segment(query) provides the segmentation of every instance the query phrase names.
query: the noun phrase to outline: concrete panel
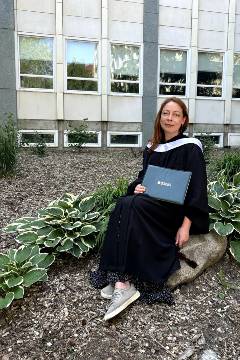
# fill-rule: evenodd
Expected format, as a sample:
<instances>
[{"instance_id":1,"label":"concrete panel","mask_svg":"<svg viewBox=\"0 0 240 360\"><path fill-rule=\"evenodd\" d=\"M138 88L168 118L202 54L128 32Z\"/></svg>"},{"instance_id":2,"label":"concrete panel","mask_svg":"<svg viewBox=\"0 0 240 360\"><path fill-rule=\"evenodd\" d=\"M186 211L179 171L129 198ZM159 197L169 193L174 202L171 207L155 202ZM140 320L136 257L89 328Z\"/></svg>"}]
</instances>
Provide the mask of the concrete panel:
<instances>
[{"instance_id":1,"label":"concrete panel","mask_svg":"<svg viewBox=\"0 0 240 360\"><path fill-rule=\"evenodd\" d=\"M238 15L236 15L236 19L234 20L236 20L235 27L235 33L238 33L239 35L240 31L240 14Z\"/></svg>"},{"instance_id":2,"label":"concrete panel","mask_svg":"<svg viewBox=\"0 0 240 360\"><path fill-rule=\"evenodd\" d=\"M192 1L194 0L180 0L182 1L176 0L159 0L159 5L173 7L189 9L193 8L192 7Z\"/></svg>"},{"instance_id":3,"label":"concrete panel","mask_svg":"<svg viewBox=\"0 0 240 360\"><path fill-rule=\"evenodd\" d=\"M235 34L234 41L234 51L239 52L240 52L240 34Z\"/></svg>"},{"instance_id":4,"label":"concrete panel","mask_svg":"<svg viewBox=\"0 0 240 360\"><path fill-rule=\"evenodd\" d=\"M143 23L143 5L129 2L110 0L109 7L109 20L125 21L130 22Z\"/></svg>"},{"instance_id":5,"label":"concrete panel","mask_svg":"<svg viewBox=\"0 0 240 360\"><path fill-rule=\"evenodd\" d=\"M101 121L101 97L96 95L89 95L69 94L64 94L64 120L82 120L86 118L90 121Z\"/></svg>"},{"instance_id":6,"label":"concrete panel","mask_svg":"<svg viewBox=\"0 0 240 360\"><path fill-rule=\"evenodd\" d=\"M0 47L1 55L4 54L4 57L7 59L15 59L15 48L14 35L13 31L5 29L1 29L0 32ZM0 58L1 59L2 59L2 55Z\"/></svg>"},{"instance_id":7,"label":"concrete panel","mask_svg":"<svg viewBox=\"0 0 240 360\"><path fill-rule=\"evenodd\" d=\"M233 102L232 100L231 115L231 124L240 124L240 101L236 100L234 100Z\"/></svg>"},{"instance_id":8,"label":"concrete panel","mask_svg":"<svg viewBox=\"0 0 240 360\"><path fill-rule=\"evenodd\" d=\"M36 0L30 0L32 1L26 0L17 0L17 9L20 10L26 10L38 12L53 13L55 12L55 0L40 0L42 1Z\"/></svg>"},{"instance_id":9,"label":"concrete panel","mask_svg":"<svg viewBox=\"0 0 240 360\"><path fill-rule=\"evenodd\" d=\"M144 64L143 64L145 71L143 71L144 77L143 86L143 90L144 96L156 96L157 92L157 84L158 76L156 76L158 64L158 48L157 43L145 43L144 46L144 53L148 56L144 56L143 60ZM156 68L156 72L152 70ZM151 71L147 70L151 69Z\"/></svg>"},{"instance_id":10,"label":"concrete panel","mask_svg":"<svg viewBox=\"0 0 240 360\"><path fill-rule=\"evenodd\" d=\"M232 133L228 135L228 144L233 147L240 147L240 133L238 134L234 134Z\"/></svg>"},{"instance_id":11,"label":"concrete panel","mask_svg":"<svg viewBox=\"0 0 240 360\"><path fill-rule=\"evenodd\" d=\"M145 15L147 13L151 13L158 14L159 12L159 6L158 1L154 0L147 0L149 1L145 1L144 6L144 11Z\"/></svg>"},{"instance_id":12,"label":"concrete panel","mask_svg":"<svg viewBox=\"0 0 240 360\"><path fill-rule=\"evenodd\" d=\"M216 124L223 124L224 120L224 101L219 100L197 99L196 102L196 114L195 123Z\"/></svg>"},{"instance_id":13,"label":"concrete panel","mask_svg":"<svg viewBox=\"0 0 240 360\"><path fill-rule=\"evenodd\" d=\"M23 119L31 119L52 120L56 120L56 94L52 93L37 92L23 91L17 91L18 114L18 118Z\"/></svg>"},{"instance_id":14,"label":"concrete panel","mask_svg":"<svg viewBox=\"0 0 240 360\"><path fill-rule=\"evenodd\" d=\"M109 121L118 122L142 122L142 98L140 97L115 96L114 96L109 96Z\"/></svg>"},{"instance_id":15,"label":"concrete panel","mask_svg":"<svg viewBox=\"0 0 240 360\"><path fill-rule=\"evenodd\" d=\"M110 22L109 35L109 39L112 40L119 41L123 41L137 43L143 42L143 25L141 24L136 23L132 23L116 21L112 21Z\"/></svg>"},{"instance_id":16,"label":"concrete panel","mask_svg":"<svg viewBox=\"0 0 240 360\"><path fill-rule=\"evenodd\" d=\"M16 87L15 68L15 63L14 59L8 58L4 56L1 59L0 65L1 69L0 74L0 88L11 89L15 89Z\"/></svg>"},{"instance_id":17,"label":"concrete panel","mask_svg":"<svg viewBox=\"0 0 240 360\"><path fill-rule=\"evenodd\" d=\"M190 47L191 35L191 30L189 29L183 28L179 28L164 26L159 26L159 44L162 45L180 47Z\"/></svg>"},{"instance_id":18,"label":"concrete panel","mask_svg":"<svg viewBox=\"0 0 240 360\"><path fill-rule=\"evenodd\" d=\"M5 0L0 0L0 28L3 29L3 28L8 29L14 29L14 11L13 13L14 5L14 1L12 0L7 1Z\"/></svg>"},{"instance_id":19,"label":"concrete panel","mask_svg":"<svg viewBox=\"0 0 240 360\"><path fill-rule=\"evenodd\" d=\"M240 0L236 0L236 13L239 14L240 14Z\"/></svg>"},{"instance_id":20,"label":"concrete panel","mask_svg":"<svg viewBox=\"0 0 240 360\"><path fill-rule=\"evenodd\" d=\"M83 37L89 38L98 39L101 37L101 20L99 19L95 19L79 17L69 16L64 16L63 19L63 31L64 35L68 36Z\"/></svg>"},{"instance_id":21,"label":"concrete panel","mask_svg":"<svg viewBox=\"0 0 240 360\"><path fill-rule=\"evenodd\" d=\"M220 0L222 1L216 0L210 0L212 1L206 0L199 0L199 10L207 11L220 12L224 13L228 13L229 0Z\"/></svg>"},{"instance_id":22,"label":"concrete panel","mask_svg":"<svg viewBox=\"0 0 240 360\"><path fill-rule=\"evenodd\" d=\"M223 133L224 131L224 125L222 124L193 124L193 132L196 133Z\"/></svg>"},{"instance_id":23,"label":"concrete panel","mask_svg":"<svg viewBox=\"0 0 240 360\"><path fill-rule=\"evenodd\" d=\"M200 11L199 14L199 29L207 30L222 31L227 31L228 29L228 14Z\"/></svg>"},{"instance_id":24,"label":"concrete panel","mask_svg":"<svg viewBox=\"0 0 240 360\"><path fill-rule=\"evenodd\" d=\"M53 14L40 13L34 12L17 10L17 31L22 32L29 32L43 34L55 34L55 15Z\"/></svg>"},{"instance_id":25,"label":"concrete panel","mask_svg":"<svg viewBox=\"0 0 240 360\"><path fill-rule=\"evenodd\" d=\"M86 0L80 0L82 1L76 0L64 0L63 3L63 14L66 15L79 16L83 17L96 18L101 18L101 0L90 0L92 1Z\"/></svg>"},{"instance_id":26,"label":"concrete panel","mask_svg":"<svg viewBox=\"0 0 240 360\"><path fill-rule=\"evenodd\" d=\"M16 112L16 93L15 89L0 89L0 116L1 116L6 113L13 113L15 116Z\"/></svg>"},{"instance_id":27,"label":"concrete panel","mask_svg":"<svg viewBox=\"0 0 240 360\"><path fill-rule=\"evenodd\" d=\"M192 10L169 7L161 6L159 8L159 25L171 26L175 27L184 28L191 28L191 11Z\"/></svg>"},{"instance_id":28,"label":"concrete panel","mask_svg":"<svg viewBox=\"0 0 240 360\"><path fill-rule=\"evenodd\" d=\"M199 30L198 39L198 44L199 49L206 49L215 50L226 51L227 47L227 32L221 32L211 31Z\"/></svg>"},{"instance_id":29,"label":"concrete panel","mask_svg":"<svg viewBox=\"0 0 240 360\"><path fill-rule=\"evenodd\" d=\"M118 122L120 123L114 122L109 122L108 125L108 131L112 131L125 132L129 131L134 132L132 131L138 132L142 131L142 123L126 123Z\"/></svg>"},{"instance_id":30,"label":"concrete panel","mask_svg":"<svg viewBox=\"0 0 240 360\"><path fill-rule=\"evenodd\" d=\"M18 129L31 130L57 130L58 128L58 126L57 121L50 120L46 120L26 119L18 119Z\"/></svg>"}]
</instances>

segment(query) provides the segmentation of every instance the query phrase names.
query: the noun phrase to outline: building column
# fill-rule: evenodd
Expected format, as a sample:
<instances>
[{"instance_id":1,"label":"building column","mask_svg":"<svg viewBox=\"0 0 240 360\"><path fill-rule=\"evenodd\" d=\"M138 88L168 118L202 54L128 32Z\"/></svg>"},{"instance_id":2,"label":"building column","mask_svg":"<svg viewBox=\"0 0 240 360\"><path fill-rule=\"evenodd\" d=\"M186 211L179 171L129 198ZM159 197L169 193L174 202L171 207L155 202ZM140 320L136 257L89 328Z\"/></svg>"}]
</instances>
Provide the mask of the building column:
<instances>
[{"instance_id":1,"label":"building column","mask_svg":"<svg viewBox=\"0 0 240 360\"><path fill-rule=\"evenodd\" d=\"M0 64L0 121L4 118L6 113L12 113L15 119L17 118L17 111L16 88L16 83L15 60L15 33L14 10L16 7L14 0L0 0L0 50L1 48Z\"/></svg>"},{"instance_id":2,"label":"building column","mask_svg":"<svg viewBox=\"0 0 240 360\"><path fill-rule=\"evenodd\" d=\"M64 131L65 127L64 118L64 63L63 40L63 0L56 0L55 6L56 32L56 79L56 109L58 128L58 144L59 148L63 148L64 144Z\"/></svg>"},{"instance_id":3,"label":"building column","mask_svg":"<svg viewBox=\"0 0 240 360\"><path fill-rule=\"evenodd\" d=\"M235 26L235 18L236 0L230 0L229 3L228 26L227 50L225 57L225 92L226 90L225 97L225 110L224 125L224 129L223 146L228 146L228 139L229 125L231 121L231 113L232 99L233 77L234 55L234 48Z\"/></svg>"},{"instance_id":4,"label":"building column","mask_svg":"<svg viewBox=\"0 0 240 360\"><path fill-rule=\"evenodd\" d=\"M157 103L157 97L158 91L157 87L158 81L158 40L159 18L159 0L144 0L143 21L143 87L142 110L142 122L143 142L143 146L145 146L146 142L151 138L153 130L153 126L156 115Z\"/></svg>"},{"instance_id":5,"label":"building column","mask_svg":"<svg viewBox=\"0 0 240 360\"><path fill-rule=\"evenodd\" d=\"M102 143L102 147L105 148L107 147L107 143L108 113L108 87L107 89L108 83L108 55L109 33L109 26L108 22L109 14L109 7L108 0L102 0L102 5L101 28L101 95L101 123Z\"/></svg>"},{"instance_id":6,"label":"building column","mask_svg":"<svg viewBox=\"0 0 240 360\"><path fill-rule=\"evenodd\" d=\"M194 0L192 3L192 19L191 38L190 61L190 68L188 73L189 77L189 127L188 132L189 130L189 136L193 135L196 112L196 92L198 65L198 0Z\"/></svg>"}]
</instances>

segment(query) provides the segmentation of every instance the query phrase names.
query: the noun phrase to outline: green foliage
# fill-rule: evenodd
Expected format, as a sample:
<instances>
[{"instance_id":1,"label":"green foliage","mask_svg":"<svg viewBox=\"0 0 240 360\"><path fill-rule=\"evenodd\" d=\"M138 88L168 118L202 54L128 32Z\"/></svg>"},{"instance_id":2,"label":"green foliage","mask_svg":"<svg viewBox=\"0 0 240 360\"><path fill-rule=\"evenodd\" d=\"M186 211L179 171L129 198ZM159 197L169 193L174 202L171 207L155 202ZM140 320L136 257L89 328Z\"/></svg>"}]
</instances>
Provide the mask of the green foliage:
<instances>
[{"instance_id":1,"label":"green foliage","mask_svg":"<svg viewBox=\"0 0 240 360\"><path fill-rule=\"evenodd\" d=\"M2 123L0 119L0 176L7 175L13 173L16 165L18 149L17 138L17 129L14 122L13 115L9 113L7 117Z\"/></svg>"},{"instance_id":2,"label":"green foliage","mask_svg":"<svg viewBox=\"0 0 240 360\"><path fill-rule=\"evenodd\" d=\"M201 141L201 142L203 146L203 151L206 162L209 162L211 158L213 150L214 150L215 144L215 143L212 137L204 135L200 135L196 137Z\"/></svg>"},{"instance_id":3,"label":"green foliage","mask_svg":"<svg viewBox=\"0 0 240 360\"><path fill-rule=\"evenodd\" d=\"M222 155L213 159L212 167L212 171L217 175L220 171L224 170L225 175L228 182L232 182L233 181L233 177L236 173L240 172L240 150L235 149L237 150L225 150Z\"/></svg>"},{"instance_id":4,"label":"green foliage","mask_svg":"<svg viewBox=\"0 0 240 360\"><path fill-rule=\"evenodd\" d=\"M36 131L34 134L28 134L28 139L26 138L24 138L24 134L22 134L22 138L21 145L26 145L30 147L33 154L34 154L40 157L44 157L46 154L47 148L46 141L45 139L48 134L41 134Z\"/></svg>"},{"instance_id":5,"label":"green foliage","mask_svg":"<svg viewBox=\"0 0 240 360\"><path fill-rule=\"evenodd\" d=\"M68 128L68 138L69 146L78 148L80 150L84 144L89 143L95 143L96 133L89 133L87 130L88 127L85 121L87 119L85 119L77 126L79 127L72 127L69 123Z\"/></svg>"},{"instance_id":6,"label":"green foliage","mask_svg":"<svg viewBox=\"0 0 240 360\"><path fill-rule=\"evenodd\" d=\"M24 295L24 288L28 287L37 282L47 280L47 268L55 261L55 256L47 253L41 253L38 245L28 245L26 246L22 245L17 250L13 249L10 249L7 254L0 253L0 309L7 308L11 304L14 299L21 299Z\"/></svg>"},{"instance_id":7,"label":"green foliage","mask_svg":"<svg viewBox=\"0 0 240 360\"><path fill-rule=\"evenodd\" d=\"M235 259L240 262L240 173L235 174L231 183L227 182L227 180L224 171L220 172L216 181L209 182L208 187L208 203L212 210L212 213L210 213L210 229L214 229L219 235L224 236L229 236L230 244L230 251Z\"/></svg>"}]
</instances>

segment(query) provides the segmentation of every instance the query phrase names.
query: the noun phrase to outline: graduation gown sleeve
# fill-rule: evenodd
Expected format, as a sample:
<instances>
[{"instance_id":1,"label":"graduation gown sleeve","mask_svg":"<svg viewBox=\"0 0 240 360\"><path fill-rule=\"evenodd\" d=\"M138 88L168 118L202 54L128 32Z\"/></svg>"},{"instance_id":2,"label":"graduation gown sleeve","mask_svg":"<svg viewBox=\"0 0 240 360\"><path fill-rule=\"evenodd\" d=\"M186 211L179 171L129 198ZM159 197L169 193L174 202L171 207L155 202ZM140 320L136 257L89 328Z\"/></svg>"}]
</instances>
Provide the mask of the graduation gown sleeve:
<instances>
[{"instance_id":1,"label":"graduation gown sleeve","mask_svg":"<svg viewBox=\"0 0 240 360\"><path fill-rule=\"evenodd\" d=\"M207 233L209 230L209 211L208 207L207 186L207 182L206 167L205 162L202 151L198 146L193 144L189 152L187 157L186 170L191 171L192 174L184 206L184 212L185 216L189 218L192 222L190 233L195 234Z\"/></svg>"}]
</instances>

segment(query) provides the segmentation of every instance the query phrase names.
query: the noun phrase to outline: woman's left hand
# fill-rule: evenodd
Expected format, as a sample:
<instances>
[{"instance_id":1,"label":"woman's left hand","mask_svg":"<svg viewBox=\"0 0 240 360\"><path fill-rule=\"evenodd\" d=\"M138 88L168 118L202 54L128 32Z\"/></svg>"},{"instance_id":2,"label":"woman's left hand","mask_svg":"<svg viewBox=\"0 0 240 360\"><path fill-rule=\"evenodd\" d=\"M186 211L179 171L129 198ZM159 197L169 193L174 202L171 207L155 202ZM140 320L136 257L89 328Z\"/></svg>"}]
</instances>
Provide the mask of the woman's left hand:
<instances>
[{"instance_id":1,"label":"woman's left hand","mask_svg":"<svg viewBox=\"0 0 240 360\"><path fill-rule=\"evenodd\" d=\"M188 242L189 238L189 230L182 226L178 229L175 239L176 239L176 246L177 244L180 248L182 247Z\"/></svg>"}]
</instances>

